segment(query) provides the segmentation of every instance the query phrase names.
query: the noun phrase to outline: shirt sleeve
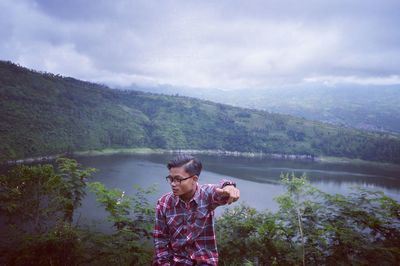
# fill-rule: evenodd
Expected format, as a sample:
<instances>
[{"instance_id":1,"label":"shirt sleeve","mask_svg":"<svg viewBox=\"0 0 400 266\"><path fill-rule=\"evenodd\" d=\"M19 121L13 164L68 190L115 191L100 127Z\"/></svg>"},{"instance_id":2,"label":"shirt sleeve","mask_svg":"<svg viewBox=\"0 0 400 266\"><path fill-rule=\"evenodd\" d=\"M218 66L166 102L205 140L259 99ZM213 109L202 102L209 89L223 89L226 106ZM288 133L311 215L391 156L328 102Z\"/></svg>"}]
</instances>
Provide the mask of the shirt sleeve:
<instances>
[{"instance_id":1,"label":"shirt sleeve","mask_svg":"<svg viewBox=\"0 0 400 266\"><path fill-rule=\"evenodd\" d=\"M219 206L225 205L227 202L229 198L228 196L223 196L217 193L216 190L218 188L222 188L222 185L226 182L232 182L232 181L227 179L223 179L217 184L211 185L211 209L213 210Z\"/></svg>"},{"instance_id":2,"label":"shirt sleeve","mask_svg":"<svg viewBox=\"0 0 400 266\"><path fill-rule=\"evenodd\" d=\"M156 210L155 225L153 233L155 251L154 256L153 265L160 265L165 266L170 265L170 255L171 257L169 246L170 240L167 227L166 218L164 213L162 203L158 200Z\"/></svg>"}]
</instances>

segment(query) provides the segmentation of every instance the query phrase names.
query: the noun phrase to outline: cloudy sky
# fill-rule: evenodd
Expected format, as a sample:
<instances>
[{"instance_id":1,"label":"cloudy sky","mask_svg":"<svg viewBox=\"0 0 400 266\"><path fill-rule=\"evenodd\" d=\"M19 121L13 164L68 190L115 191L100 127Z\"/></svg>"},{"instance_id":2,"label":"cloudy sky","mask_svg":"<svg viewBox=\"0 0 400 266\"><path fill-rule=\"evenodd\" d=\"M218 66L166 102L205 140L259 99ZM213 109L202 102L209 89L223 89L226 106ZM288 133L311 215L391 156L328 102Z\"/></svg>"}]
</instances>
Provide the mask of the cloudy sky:
<instances>
[{"instance_id":1,"label":"cloudy sky","mask_svg":"<svg viewBox=\"0 0 400 266\"><path fill-rule=\"evenodd\" d=\"M127 86L134 83L143 86L154 86L160 84L192 88L217 88L226 90L244 88L263 88L321 83L330 86L343 83L370 85L400 84L400 0L367 1L363 0L318 1L278 0L251 1L243 0L210 1L88 0L0 0L0 59L13 61L27 67L113 86Z\"/></svg>"}]
</instances>

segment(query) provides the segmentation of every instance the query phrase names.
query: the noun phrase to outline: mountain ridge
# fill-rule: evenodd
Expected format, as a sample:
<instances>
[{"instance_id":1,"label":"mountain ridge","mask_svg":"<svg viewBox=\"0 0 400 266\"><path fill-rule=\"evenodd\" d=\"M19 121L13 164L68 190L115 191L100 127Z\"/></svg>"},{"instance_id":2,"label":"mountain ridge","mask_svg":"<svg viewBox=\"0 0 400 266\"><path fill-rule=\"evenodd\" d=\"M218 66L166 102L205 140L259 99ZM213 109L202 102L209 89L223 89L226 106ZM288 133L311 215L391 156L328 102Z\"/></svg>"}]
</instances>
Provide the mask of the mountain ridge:
<instances>
[{"instance_id":1,"label":"mountain ridge","mask_svg":"<svg viewBox=\"0 0 400 266\"><path fill-rule=\"evenodd\" d=\"M110 148L139 148L143 147L167 149L209 149L233 151L290 154L304 154L314 156L331 156L400 163L400 137L392 134L369 132L311 121L291 116L271 113L265 111L238 107L187 97L161 95L136 91L128 91L112 90L106 86L48 73L43 73L27 69L9 62L0 61L0 98L2 102L0 109L0 136L2 140L0 146L0 160L5 160L76 151Z\"/></svg>"},{"instance_id":2,"label":"mountain ridge","mask_svg":"<svg viewBox=\"0 0 400 266\"><path fill-rule=\"evenodd\" d=\"M121 88L129 89L133 89L145 92L162 93L170 95L180 95L189 96L216 102L224 102L237 107L250 107L271 112L291 115L317 121L372 131L376 131L400 134L400 110L397 103L400 102L400 87L397 85L367 85L343 84L332 86L328 86L313 84L308 85L277 88L253 89L240 89L228 91L217 89L198 89L177 87L166 85L143 87L135 85ZM245 93L246 97L242 97Z\"/></svg>"}]
</instances>

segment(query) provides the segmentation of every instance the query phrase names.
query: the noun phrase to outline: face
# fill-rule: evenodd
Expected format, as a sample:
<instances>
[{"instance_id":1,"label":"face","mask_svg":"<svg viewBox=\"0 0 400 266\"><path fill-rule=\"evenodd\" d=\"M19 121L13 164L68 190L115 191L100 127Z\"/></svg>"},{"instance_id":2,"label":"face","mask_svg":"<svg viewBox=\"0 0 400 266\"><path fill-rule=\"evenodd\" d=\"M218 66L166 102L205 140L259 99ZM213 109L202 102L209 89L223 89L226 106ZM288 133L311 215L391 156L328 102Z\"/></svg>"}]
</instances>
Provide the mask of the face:
<instances>
[{"instance_id":1,"label":"face","mask_svg":"<svg viewBox=\"0 0 400 266\"><path fill-rule=\"evenodd\" d=\"M174 194L174 195L181 196L191 196L194 192L196 188L196 183L198 179L197 175L188 179L181 181L181 183L177 182L173 182L171 185L172 190ZM178 167L174 168L171 168L169 172L170 175L174 177L179 176L180 179L186 178L191 176L191 174L187 173L183 167Z\"/></svg>"}]
</instances>

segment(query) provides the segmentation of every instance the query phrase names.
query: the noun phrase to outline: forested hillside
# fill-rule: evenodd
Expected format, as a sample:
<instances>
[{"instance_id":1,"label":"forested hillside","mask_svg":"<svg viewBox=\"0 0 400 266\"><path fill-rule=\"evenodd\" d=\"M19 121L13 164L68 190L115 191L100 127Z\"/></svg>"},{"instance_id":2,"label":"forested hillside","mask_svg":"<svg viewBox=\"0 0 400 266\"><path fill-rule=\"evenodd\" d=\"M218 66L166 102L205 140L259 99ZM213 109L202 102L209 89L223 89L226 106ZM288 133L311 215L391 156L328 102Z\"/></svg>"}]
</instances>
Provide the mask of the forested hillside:
<instances>
[{"instance_id":1,"label":"forested hillside","mask_svg":"<svg viewBox=\"0 0 400 266\"><path fill-rule=\"evenodd\" d=\"M308 119L361 129L373 131L380 131L400 133L400 110L399 106L400 98L400 86L396 85L346 85L338 84L334 86L308 84L302 86L277 88L255 89L241 89L229 91L225 91L216 89L192 89L169 86L149 87L130 86L130 88L141 91L174 95L176 94L209 100L217 102L221 102L240 107L249 107L276 113L287 114Z\"/></svg>"},{"instance_id":2,"label":"forested hillside","mask_svg":"<svg viewBox=\"0 0 400 266\"><path fill-rule=\"evenodd\" d=\"M50 74L33 71L2 60L0 64L0 160L12 159L91 149L110 148L144 147L172 149L219 149L233 151L248 151L270 153L321 155L335 156L400 163L400 137L396 135L368 132L309 121L286 115L273 114L263 111L240 108L186 97L170 96L133 91L122 91L109 89L105 86Z\"/></svg>"}]
</instances>

